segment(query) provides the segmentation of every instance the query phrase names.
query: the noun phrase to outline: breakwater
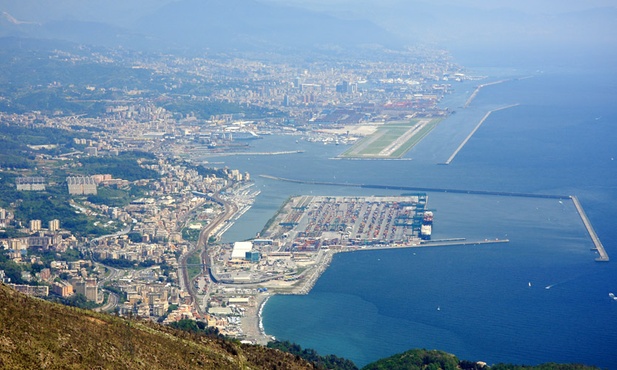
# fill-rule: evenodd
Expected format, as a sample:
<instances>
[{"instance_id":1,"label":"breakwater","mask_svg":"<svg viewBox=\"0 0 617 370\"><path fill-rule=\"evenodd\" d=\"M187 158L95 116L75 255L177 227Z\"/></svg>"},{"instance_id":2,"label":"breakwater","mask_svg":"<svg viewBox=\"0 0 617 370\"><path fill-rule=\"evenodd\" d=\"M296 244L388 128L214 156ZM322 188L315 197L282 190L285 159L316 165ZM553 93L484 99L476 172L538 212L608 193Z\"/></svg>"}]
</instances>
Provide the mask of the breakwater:
<instances>
[{"instance_id":1,"label":"breakwater","mask_svg":"<svg viewBox=\"0 0 617 370\"><path fill-rule=\"evenodd\" d=\"M197 153L206 157L218 157L241 156L272 156L283 155L296 154L300 154L306 152L303 150L290 150L286 151L261 152L227 152L213 153L205 151L202 153ZM195 151L192 152L195 153Z\"/></svg>"},{"instance_id":2,"label":"breakwater","mask_svg":"<svg viewBox=\"0 0 617 370\"><path fill-rule=\"evenodd\" d=\"M608 255L595 231L592 226L590 221L587 216L580 202L576 196L570 196L584 224L599 255L596 261L603 262L608 262L609 258Z\"/></svg>"},{"instance_id":3,"label":"breakwater","mask_svg":"<svg viewBox=\"0 0 617 370\"><path fill-rule=\"evenodd\" d=\"M467 108L475 98L481 90L483 88L488 86L500 84L506 82L511 81L511 79L504 79L502 80L501 80L479 85L477 87L474 91L470 96L463 107L463 108Z\"/></svg>"},{"instance_id":4,"label":"breakwater","mask_svg":"<svg viewBox=\"0 0 617 370\"><path fill-rule=\"evenodd\" d=\"M332 182L305 180L301 180L285 178L261 174L259 177L280 181L295 183L315 185L353 187L377 189L425 192L455 193L460 194L486 195L522 197L531 198L558 199L558 200L571 199L569 195L554 195L546 194L524 193L514 192L496 191L461 189L449 188L427 187L417 187L390 185L364 184Z\"/></svg>"},{"instance_id":5,"label":"breakwater","mask_svg":"<svg viewBox=\"0 0 617 370\"><path fill-rule=\"evenodd\" d=\"M477 87L467 100L463 107L463 108L467 108L472 102L481 90L485 87L486 87L512 81L529 79L535 76L526 76L524 77L517 78L511 79L504 79L497 81L492 82L478 85Z\"/></svg>"},{"instance_id":6,"label":"breakwater","mask_svg":"<svg viewBox=\"0 0 617 370\"><path fill-rule=\"evenodd\" d=\"M463 141L452 154L443 164L449 165L456 156L462 149L476 132L481 126L488 117L494 112L514 107L520 104L513 104L507 106L495 109L488 112L485 115L479 122L472 131Z\"/></svg>"}]
</instances>

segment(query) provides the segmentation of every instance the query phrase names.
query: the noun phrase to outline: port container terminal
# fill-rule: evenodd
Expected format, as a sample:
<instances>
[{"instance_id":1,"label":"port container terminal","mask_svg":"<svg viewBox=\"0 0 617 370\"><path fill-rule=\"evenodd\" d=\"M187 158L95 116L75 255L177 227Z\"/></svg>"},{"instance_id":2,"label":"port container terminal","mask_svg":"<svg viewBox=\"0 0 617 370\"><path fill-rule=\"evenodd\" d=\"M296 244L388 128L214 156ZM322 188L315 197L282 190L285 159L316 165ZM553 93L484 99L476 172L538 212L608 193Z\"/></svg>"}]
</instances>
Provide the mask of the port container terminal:
<instances>
[{"instance_id":1,"label":"port container terminal","mask_svg":"<svg viewBox=\"0 0 617 370\"><path fill-rule=\"evenodd\" d=\"M602 262L608 262L609 258L608 254L596 233L580 202L575 195L558 195L510 192L498 191L472 190L442 188L420 187L399 186L344 183L289 179L267 175L260 175L260 177L273 180L304 184L353 187L392 190L423 192L433 192L463 194L503 196L547 199L568 200L572 201L590 237L599 256L595 261Z\"/></svg>"}]
</instances>

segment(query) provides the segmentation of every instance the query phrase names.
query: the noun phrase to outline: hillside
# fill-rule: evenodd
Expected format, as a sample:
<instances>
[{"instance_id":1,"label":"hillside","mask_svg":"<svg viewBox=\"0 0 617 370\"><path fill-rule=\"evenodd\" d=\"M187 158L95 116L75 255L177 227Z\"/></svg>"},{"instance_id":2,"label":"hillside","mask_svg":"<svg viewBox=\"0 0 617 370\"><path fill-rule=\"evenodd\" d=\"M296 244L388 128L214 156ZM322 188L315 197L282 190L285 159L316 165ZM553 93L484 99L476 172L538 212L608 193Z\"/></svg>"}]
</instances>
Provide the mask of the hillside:
<instances>
[{"instance_id":1,"label":"hillside","mask_svg":"<svg viewBox=\"0 0 617 370\"><path fill-rule=\"evenodd\" d=\"M57 368L84 369L215 369L309 369L313 366L290 354L257 346L246 346L223 340L196 336L155 324L127 320L108 315L68 307L25 296L1 284L0 289L0 369L34 369Z\"/></svg>"}]
</instances>

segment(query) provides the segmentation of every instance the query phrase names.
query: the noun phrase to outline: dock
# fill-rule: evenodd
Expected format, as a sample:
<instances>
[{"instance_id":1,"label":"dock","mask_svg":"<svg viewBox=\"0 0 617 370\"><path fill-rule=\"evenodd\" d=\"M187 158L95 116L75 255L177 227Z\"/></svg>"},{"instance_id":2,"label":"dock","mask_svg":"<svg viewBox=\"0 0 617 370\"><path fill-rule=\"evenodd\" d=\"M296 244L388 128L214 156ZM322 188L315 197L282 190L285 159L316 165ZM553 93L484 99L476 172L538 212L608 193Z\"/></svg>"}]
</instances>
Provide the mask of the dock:
<instances>
[{"instance_id":1,"label":"dock","mask_svg":"<svg viewBox=\"0 0 617 370\"><path fill-rule=\"evenodd\" d=\"M570 196L575 206L577 211L583 222L586 228L597 251L600 256L595 261L602 262L609 262L609 257L605 249L595 231L582 206L580 202L576 196Z\"/></svg>"},{"instance_id":2,"label":"dock","mask_svg":"<svg viewBox=\"0 0 617 370\"><path fill-rule=\"evenodd\" d=\"M449 165L456 156L462 149L476 132L481 126L488 117L494 112L514 107L520 104L514 104L488 111L475 127L472 131L463 141L457 148L444 164Z\"/></svg>"}]
</instances>

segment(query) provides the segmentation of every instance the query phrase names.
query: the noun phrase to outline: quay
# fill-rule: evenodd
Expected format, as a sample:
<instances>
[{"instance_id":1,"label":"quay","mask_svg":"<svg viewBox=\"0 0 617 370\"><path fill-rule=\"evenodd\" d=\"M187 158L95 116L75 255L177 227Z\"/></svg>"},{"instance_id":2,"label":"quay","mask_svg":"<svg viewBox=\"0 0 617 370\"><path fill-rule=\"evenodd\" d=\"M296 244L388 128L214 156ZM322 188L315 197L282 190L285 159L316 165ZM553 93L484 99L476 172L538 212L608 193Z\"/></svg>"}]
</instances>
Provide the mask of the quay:
<instances>
[{"instance_id":1,"label":"quay","mask_svg":"<svg viewBox=\"0 0 617 370\"><path fill-rule=\"evenodd\" d=\"M491 239L477 240L473 241L462 238L453 238L452 240L436 241L424 241L418 244L406 245L380 246L358 247L348 247L337 252L350 252L361 251L382 250L397 249L414 248L437 247L458 246L481 245L492 244L509 243L510 239Z\"/></svg>"},{"instance_id":2,"label":"quay","mask_svg":"<svg viewBox=\"0 0 617 370\"><path fill-rule=\"evenodd\" d=\"M511 105L495 109L488 112L485 115L476 126L472 131L463 141L448 159L448 160L442 164L449 165L456 156L462 149L476 132L481 126L488 117L494 112L514 107L520 104L513 104Z\"/></svg>"},{"instance_id":3,"label":"quay","mask_svg":"<svg viewBox=\"0 0 617 370\"><path fill-rule=\"evenodd\" d=\"M594 244L596 249L600 256L595 261L602 262L608 262L609 258L607 253L598 236L597 235L581 204L576 196L570 196L577 210Z\"/></svg>"}]
</instances>

